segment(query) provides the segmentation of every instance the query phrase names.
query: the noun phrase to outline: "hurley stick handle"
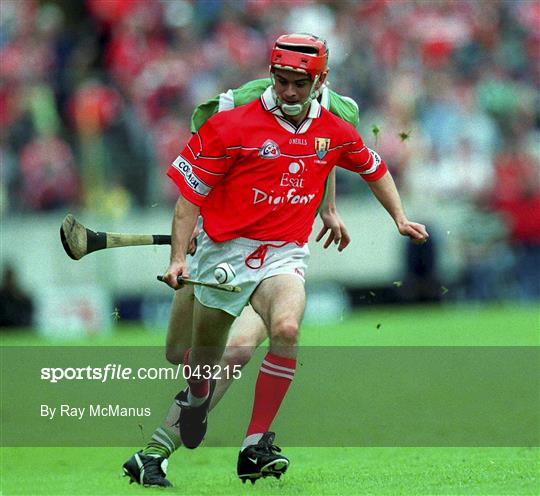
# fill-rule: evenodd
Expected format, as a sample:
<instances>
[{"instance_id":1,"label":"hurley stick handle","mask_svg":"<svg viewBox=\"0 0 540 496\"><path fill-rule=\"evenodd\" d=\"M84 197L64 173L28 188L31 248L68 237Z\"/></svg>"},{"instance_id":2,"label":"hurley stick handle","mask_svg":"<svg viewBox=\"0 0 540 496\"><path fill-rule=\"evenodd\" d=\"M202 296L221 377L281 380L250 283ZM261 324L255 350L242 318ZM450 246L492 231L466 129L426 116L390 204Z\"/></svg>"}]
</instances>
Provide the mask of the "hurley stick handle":
<instances>
[{"instance_id":1,"label":"hurley stick handle","mask_svg":"<svg viewBox=\"0 0 540 496\"><path fill-rule=\"evenodd\" d=\"M225 284L212 283L208 283L187 278L183 278L182 276L178 276L177 279L178 284L182 287L184 285L202 286L224 291L238 293L242 291L241 287ZM164 282L163 276L157 275L157 280Z\"/></svg>"}]
</instances>

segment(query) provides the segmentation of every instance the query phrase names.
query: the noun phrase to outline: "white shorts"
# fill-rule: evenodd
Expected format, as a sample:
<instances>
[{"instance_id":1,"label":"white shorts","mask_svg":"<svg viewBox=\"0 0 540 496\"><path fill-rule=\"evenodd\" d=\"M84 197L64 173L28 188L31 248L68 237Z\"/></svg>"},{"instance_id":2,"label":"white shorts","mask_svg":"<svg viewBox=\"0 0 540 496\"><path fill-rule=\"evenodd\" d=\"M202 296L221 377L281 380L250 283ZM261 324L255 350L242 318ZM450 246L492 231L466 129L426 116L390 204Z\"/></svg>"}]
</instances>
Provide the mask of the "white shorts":
<instances>
[{"instance_id":1,"label":"white shorts","mask_svg":"<svg viewBox=\"0 0 540 496\"><path fill-rule=\"evenodd\" d=\"M288 274L294 275L304 280L309 258L309 249L307 243L301 247L294 243L288 243L283 246L283 242L258 241L246 238L238 238L222 243L216 243L210 239L203 230L197 238L198 243L196 252L189 262L190 278L211 283L215 283L214 271L217 265L224 262L228 263L234 268L236 275L234 279L228 283L242 288L241 293L230 293L210 288L194 286L194 295L203 306L218 308L236 317L240 315L243 309L249 302L251 296L259 284L263 280L277 275ZM246 261L252 253L265 244L268 249L260 268L251 268L246 265ZM260 260L251 260L249 265L256 266L260 265ZM279 245L277 247L267 245Z\"/></svg>"}]
</instances>

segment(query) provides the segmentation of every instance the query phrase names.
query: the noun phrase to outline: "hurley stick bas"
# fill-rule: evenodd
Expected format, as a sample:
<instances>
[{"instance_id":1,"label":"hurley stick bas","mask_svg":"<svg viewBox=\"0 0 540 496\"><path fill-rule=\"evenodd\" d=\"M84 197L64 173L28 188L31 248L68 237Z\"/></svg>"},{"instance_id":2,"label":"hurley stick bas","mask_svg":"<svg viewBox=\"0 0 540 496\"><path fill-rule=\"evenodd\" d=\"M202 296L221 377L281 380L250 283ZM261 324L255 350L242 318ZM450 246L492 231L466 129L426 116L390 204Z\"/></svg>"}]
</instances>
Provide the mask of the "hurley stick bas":
<instances>
[{"instance_id":1,"label":"hurley stick bas","mask_svg":"<svg viewBox=\"0 0 540 496\"><path fill-rule=\"evenodd\" d=\"M97 232L87 228L82 224L76 220L72 214L67 214L63 221L60 230L60 236L62 244L68 256L74 260L78 260L90 253L100 250L119 247L150 245L164 245L171 244L171 235L130 234L124 233Z\"/></svg>"}]
</instances>

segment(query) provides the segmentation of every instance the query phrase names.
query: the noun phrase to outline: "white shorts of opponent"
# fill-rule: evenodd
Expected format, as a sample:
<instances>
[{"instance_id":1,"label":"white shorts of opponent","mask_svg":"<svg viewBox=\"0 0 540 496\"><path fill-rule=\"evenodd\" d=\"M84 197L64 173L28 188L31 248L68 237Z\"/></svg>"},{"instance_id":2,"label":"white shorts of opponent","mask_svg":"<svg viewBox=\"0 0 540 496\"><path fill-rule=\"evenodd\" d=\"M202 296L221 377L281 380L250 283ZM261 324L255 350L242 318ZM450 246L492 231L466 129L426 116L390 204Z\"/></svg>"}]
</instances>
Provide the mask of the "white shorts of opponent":
<instances>
[{"instance_id":1,"label":"white shorts of opponent","mask_svg":"<svg viewBox=\"0 0 540 496\"><path fill-rule=\"evenodd\" d=\"M243 309L248 303L259 283L266 279L277 275L288 274L294 275L304 280L310 253L307 243L302 246L292 243L261 241L244 238L238 238L222 243L216 243L202 230L197 239L197 250L193 257L188 261L190 278L199 280L204 282L215 283L214 270L221 263L226 262L232 266L236 274L235 278L227 283L243 288L240 293L229 293L215 289L198 286L193 287L195 296L200 303L205 306L220 309L234 316L239 316Z\"/></svg>"}]
</instances>

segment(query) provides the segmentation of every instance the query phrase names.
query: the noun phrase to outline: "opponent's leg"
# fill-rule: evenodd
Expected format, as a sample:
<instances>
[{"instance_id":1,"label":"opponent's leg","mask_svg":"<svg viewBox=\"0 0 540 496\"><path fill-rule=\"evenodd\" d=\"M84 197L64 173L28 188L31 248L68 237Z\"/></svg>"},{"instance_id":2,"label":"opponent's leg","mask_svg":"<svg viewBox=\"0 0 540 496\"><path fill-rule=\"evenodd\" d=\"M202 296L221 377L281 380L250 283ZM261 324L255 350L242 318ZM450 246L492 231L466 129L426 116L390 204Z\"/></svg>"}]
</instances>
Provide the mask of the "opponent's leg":
<instances>
[{"instance_id":1,"label":"opponent's leg","mask_svg":"<svg viewBox=\"0 0 540 496\"><path fill-rule=\"evenodd\" d=\"M180 412L180 407L174 399L171 405L167 415L162 424L154 430L150 439L145 448L131 457L123 466L125 475L130 477L130 482L135 482L147 486L155 486L168 487L172 485L166 478L167 460L173 452L182 445L177 425ZM166 358L173 364L181 364L184 353L191 346L194 296L192 287L188 286L174 293L174 295L166 340Z\"/></svg>"},{"instance_id":2,"label":"opponent's leg","mask_svg":"<svg viewBox=\"0 0 540 496\"><path fill-rule=\"evenodd\" d=\"M130 478L130 483L136 482L147 487L169 487L173 485L166 478L168 459L172 453L181 446L181 442L177 427L174 426L178 419L180 413L180 409L174 401L163 423L153 433L150 440L144 449L139 452L134 454L123 466L124 474Z\"/></svg>"},{"instance_id":3,"label":"opponent's leg","mask_svg":"<svg viewBox=\"0 0 540 496\"><path fill-rule=\"evenodd\" d=\"M184 353L191 346L194 296L192 287L186 287L174 293L174 295L166 340L166 357L173 365L182 363ZM164 421L153 433L149 442L142 452L148 455L157 455L167 458L182 445L176 424L180 414L180 408L175 400L174 400Z\"/></svg>"},{"instance_id":4,"label":"opponent's leg","mask_svg":"<svg viewBox=\"0 0 540 496\"><path fill-rule=\"evenodd\" d=\"M268 334L267 328L259 315L255 312L251 306L246 306L239 317L235 320L230 329L226 347L220 363L222 371L227 365L231 371L235 365L240 365L241 369L248 363L257 347L267 338ZM214 408L221 399L234 380L232 377L222 374L221 378L217 380L216 387L210 405L210 411Z\"/></svg>"},{"instance_id":5,"label":"opponent's leg","mask_svg":"<svg viewBox=\"0 0 540 496\"><path fill-rule=\"evenodd\" d=\"M253 482L259 478L270 475L279 478L287 469L289 461L283 456L277 454L280 450L273 444L274 434L269 430L295 374L298 334L305 307L305 294L303 280L293 275L278 275L265 280L260 284L251 299L252 306L261 316L270 331L270 348L262 363L257 380L251 420L238 458L237 473L244 483L248 478Z\"/></svg>"}]
</instances>

